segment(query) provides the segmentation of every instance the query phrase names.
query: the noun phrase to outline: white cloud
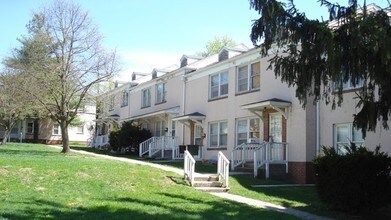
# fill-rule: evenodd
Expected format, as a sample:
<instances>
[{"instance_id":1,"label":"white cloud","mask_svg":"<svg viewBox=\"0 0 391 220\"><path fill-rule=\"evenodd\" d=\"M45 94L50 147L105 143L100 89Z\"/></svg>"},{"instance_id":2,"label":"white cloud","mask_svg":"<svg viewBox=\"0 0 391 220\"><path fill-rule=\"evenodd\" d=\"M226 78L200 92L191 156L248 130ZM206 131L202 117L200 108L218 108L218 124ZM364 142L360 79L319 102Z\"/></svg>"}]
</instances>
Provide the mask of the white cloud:
<instances>
[{"instance_id":1,"label":"white cloud","mask_svg":"<svg viewBox=\"0 0 391 220\"><path fill-rule=\"evenodd\" d=\"M122 71L117 75L116 80L127 81L131 81L131 74L134 72L144 72L149 73L155 68L161 68L169 66L175 64L179 65L179 61L182 55L178 53L171 53L152 51L120 51L118 52L122 67Z\"/></svg>"}]
</instances>

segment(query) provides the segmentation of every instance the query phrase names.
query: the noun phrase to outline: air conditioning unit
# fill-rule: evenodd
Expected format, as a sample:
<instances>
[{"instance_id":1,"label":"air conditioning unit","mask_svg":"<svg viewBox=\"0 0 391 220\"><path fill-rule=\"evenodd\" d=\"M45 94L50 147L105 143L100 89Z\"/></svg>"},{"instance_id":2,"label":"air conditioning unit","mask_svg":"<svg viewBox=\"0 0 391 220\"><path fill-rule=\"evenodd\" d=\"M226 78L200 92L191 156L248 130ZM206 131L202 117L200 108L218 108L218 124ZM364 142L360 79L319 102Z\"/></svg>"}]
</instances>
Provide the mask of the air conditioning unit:
<instances>
[{"instance_id":1,"label":"air conditioning unit","mask_svg":"<svg viewBox=\"0 0 391 220\"><path fill-rule=\"evenodd\" d=\"M248 143L254 143L252 144L256 143L260 143L260 139L258 138L249 138L247 142Z\"/></svg>"}]
</instances>

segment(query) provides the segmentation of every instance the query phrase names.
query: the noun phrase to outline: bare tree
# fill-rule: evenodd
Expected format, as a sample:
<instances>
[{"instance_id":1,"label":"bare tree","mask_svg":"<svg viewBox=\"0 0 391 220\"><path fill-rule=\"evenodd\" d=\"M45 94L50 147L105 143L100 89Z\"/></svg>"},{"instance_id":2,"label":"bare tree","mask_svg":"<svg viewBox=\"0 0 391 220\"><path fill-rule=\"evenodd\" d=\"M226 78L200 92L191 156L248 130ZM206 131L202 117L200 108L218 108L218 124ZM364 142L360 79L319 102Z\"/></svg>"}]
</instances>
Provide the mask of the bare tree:
<instances>
[{"instance_id":1,"label":"bare tree","mask_svg":"<svg viewBox=\"0 0 391 220\"><path fill-rule=\"evenodd\" d=\"M92 22L87 12L83 11L79 5L65 1L58 0L41 11L35 14L28 27L30 36L20 40L23 46L15 51L14 57L8 59L6 63L15 68L21 69L25 72L24 77L31 86L27 92L47 111L49 116L60 125L62 138L63 154L69 151L69 144L68 127L77 115L78 110L88 96L89 91L93 86L110 78L117 72L117 61L115 51L108 51L103 48L101 44L102 38L98 31L98 29Z\"/></svg>"}]
</instances>

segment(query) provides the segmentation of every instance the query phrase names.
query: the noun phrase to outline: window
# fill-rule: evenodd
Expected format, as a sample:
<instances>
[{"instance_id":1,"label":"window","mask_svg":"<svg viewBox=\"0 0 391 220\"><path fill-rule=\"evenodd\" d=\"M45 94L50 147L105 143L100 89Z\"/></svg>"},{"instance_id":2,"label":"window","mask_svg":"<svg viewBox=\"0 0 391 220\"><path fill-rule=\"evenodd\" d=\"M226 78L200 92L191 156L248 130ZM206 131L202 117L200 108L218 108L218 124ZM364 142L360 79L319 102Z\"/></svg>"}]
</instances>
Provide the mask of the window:
<instances>
[{"instance_id":1,"label":"window","mask_svg":"<svg viewBox=\"0 0 391 220\"><path fill-rule=\"evenodd\" d=\"M110 99L110 101L108 105L109 111L115 110L114 109L114 101L115 97L113 96L111 96Z\"/></svg>"},{"instance_id":2,"label":"window","mask_svg":"<svg viewBox=\"0 0 391 220\"><path fill-rule=\"evenodd\" d=\"M237 72L237 93L244 92L253 90L261 88L260 87L260 63L258 62L252 64L240 67L238 67Z\"/></svg>"},{"instance_id":3,"label":"window","mask_svg":"<svg viewBox=\"0 0 391 220\"><path fill-rule=\"evenodd\" d=\"M227 145L227 122L218 122L216 123L211 123L209 126L209 147L213 148L214 147L226 147Z\"/></svg>"},{"instance_id":4,"label":"window","mask_svg":"<svg viewBox=\"0 0 391 220\"><path fill-rule=\"evenodd\" d=\"M212 75L210 79L210 98L212 99L220 97L225 96L228 94L228 72L223 72L223 73Z\"/></svg>"},{"instance_id":5,"label":"window","mask_svg":"<svg viewBox=\"0 0 391 220\"><path fill-rule=\"evenodd\" d=\"M61 131L59 124L55 124L53 125L52 134L55 135L60 135Z\"/></svg>"},{"instance_id":6,"label":"window","mask_svg":"<svg viewBox=\"0 0 391 220\"><path fill-rule=\"evenodd\" d=\"M166 83L161 83L156 85L156 103L162 103L166 101Z\"/></svg>"},{"instance_id":7,"label":"window","mask_svg":"<svg viewBox=\"0 0 391 220\"><path fill-rule=\"evenodd\" d=\"M171 136L174 137L175 137L176 133L176 123L177 122L173 121L171 123Z\"/></svg>"},{"instance_id":8,"label":"window","mask_svg":"<svg viewBox=\"0 0 391 220\"><path fill-rule=\"evenodd\" d=\"M202 133L201 135L202 131L202 127L199 125L195 125L194 128L194 143L195 145L199 145L203 144L201 143Z\"/></svg>"},{"instance_id":9,"label":"window","mask_svg":"<svg viewBox=\"0 0 391 220\"><path fill-rule=\"evenodd\" d=\"M151 99L150 88L142 90L142 107L149 107L151 104Z\"/></svg>"},{"instance_id":10,"label":"window","mask_svg":"<svg viewBox=\"0 0 391 220\"><path fill-rule=\"evenodd\" d=\"M77 134L83 134L84 132L84 126L78 126L77 129Z\"/></svg>"},{"instance_id":11,"label":"window","mask_svg":"<svg viewBox=\"0 0 391 220\"><path fill-rule=\"evenodd\" d=\"M32 122L28 122L27 125L27 129L26 133L30 134L34 133L34 123Z\"/></svg>"},{"instance_id":12,"label":"window","mask_svg":"<svg viewBox=\"0 0 391 220\"><path fill-rule=\"evenodd\" d=\"M123 91L122 96L122 101L121 105L122 107L127 106L128 106L129 94L127 91Z\"/></svg>"},{"instance_id":13,"label":"window","mask_svg":"<svg viewBox=\"0 0 391 220\"><path fill-rule=\"evenodd\" d=\"M255 118L250 118L248 119L243 119L237 120L237 145L239 145L245 143L258 143L260 142L259 137L260 139L260 124L259 119Z\"/></svg>"},{"instance_id":14,"label":"window","mask_svg":"<svg viewBox=\"0 0 391 220\"><path fill-rule=\"evenodd\" d=\"M155 126L155 136L160 137L160 136L164 136L165 129L165 125L164 121L156 121Z\"/></svg>"},{"instance_id":15,"label":"window","mask_svg":"<svg viewBox=\"0 0 391 220\"><path fill-rule=\"evenodd\" d=\"M355 128L354 128L352 123L347 123L345 124L335 124L334 127L334 147L336 147L338 151L339 151L343 153L345 152L344 146L349 146L350 142L354 143L358 146L360 146L364 144L364 140L361 131Z\"/></svg>"},{"instance_id":16,"label":"window","mask_svg":"<svg viewBox=\"0 0 391 220\"><path fill-rule=\"evenodd\" d=\"M342 84L342 90L348 90L355 89L363 87L364 81L362 79L358 80L358 81L355 86L353 84L351 80L349 79L348 81L344 82L342 81L344 80L339 80L338 82L334 82L334 91L338 91L337 84Z\"/></svg>"}]
</instances>

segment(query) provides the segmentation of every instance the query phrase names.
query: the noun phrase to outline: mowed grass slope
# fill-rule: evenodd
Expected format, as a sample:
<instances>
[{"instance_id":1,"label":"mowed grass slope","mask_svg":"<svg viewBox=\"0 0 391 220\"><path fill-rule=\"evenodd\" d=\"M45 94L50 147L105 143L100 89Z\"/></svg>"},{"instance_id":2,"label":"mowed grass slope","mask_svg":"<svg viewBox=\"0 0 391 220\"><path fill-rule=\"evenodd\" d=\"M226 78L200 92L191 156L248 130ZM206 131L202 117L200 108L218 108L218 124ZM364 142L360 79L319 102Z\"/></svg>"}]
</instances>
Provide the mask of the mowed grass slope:
<instances>
[{"instance_id":1,"label":"mowed grass slope","mask_svg":"<svg viewBox=\"0 0 391 220\"><path fill-rule=\"evenodd\" d=\"M172 173L139 165L134 165L91 157L72 153L65 155L56 150L43 145L23 144L10 144L0 147L0 218L17 219L295 219L294 217L279 213L255 208L237 203L223 200L205 193L199 192L185 184L180 176Z\"/></svg>"}]
</instances>

